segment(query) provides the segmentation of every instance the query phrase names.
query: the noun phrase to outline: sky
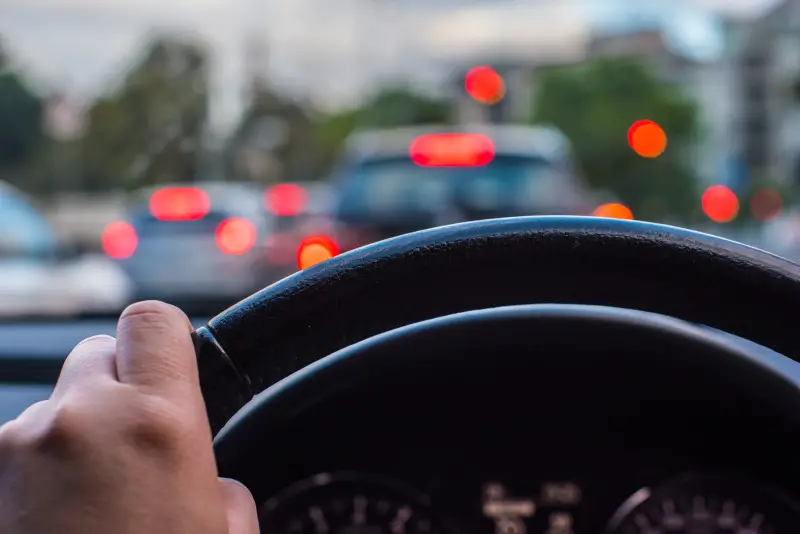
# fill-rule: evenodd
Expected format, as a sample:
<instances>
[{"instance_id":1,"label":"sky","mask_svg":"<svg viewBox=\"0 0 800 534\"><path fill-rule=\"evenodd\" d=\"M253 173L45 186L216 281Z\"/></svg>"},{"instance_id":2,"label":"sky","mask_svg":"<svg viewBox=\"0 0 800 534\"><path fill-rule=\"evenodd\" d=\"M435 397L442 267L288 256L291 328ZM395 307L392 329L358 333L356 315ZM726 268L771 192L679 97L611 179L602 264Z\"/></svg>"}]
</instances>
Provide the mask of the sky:
<instances>
[{"instance_id":1,"label":"sky","mask_svg":"<svg viewBox=\"0 0 800 534\"><path fill-rule=\"evenodd\" d=\"M680 35L689 35L689 50L714 49L705 7L747 14L758 11L777 0L301 0L0 0L0 34L17 60L36 81L55 87L65 87L69 93L88 99L110 88L126 65L130 64L151 31L166 30L201 34L213 50L212 117L216 129L225 130L236 120L242 101L241 88L244 77L244 41L254 35L269 43L269 72L273 82L287 92L302 95L330 105L347 105L381 80L404 80L435 87L447 75L452 58L510 49L545 54L570 53L566 42L579 42L589 26L654 20L681 26Z\"/></svg>"}]
</instances>

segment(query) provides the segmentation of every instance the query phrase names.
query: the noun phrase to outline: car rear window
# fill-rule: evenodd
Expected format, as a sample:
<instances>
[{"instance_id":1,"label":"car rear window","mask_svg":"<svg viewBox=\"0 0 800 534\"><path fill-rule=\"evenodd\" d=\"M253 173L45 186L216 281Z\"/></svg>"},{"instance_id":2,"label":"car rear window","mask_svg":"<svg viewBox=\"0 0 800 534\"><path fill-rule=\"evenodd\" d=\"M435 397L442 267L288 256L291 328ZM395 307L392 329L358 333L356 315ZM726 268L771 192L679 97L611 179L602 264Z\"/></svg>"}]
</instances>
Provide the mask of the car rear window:
<instances>
[{"instance_id":1,"label":"car rear window","mask_svg":"<svg viewBox=\"0 0 800 534\"><path fill-rule=\"evenodd\" d=\"M133 218L132 223L140 238L167 235L186 235L213 234L220 223L230 216L229 215L218 211L212 211L200 220L162 221L152 216L148 211L144 210L137 213Z\"/></svg>"},{"instance_id":2,"label":"car rear window","mask_svg":"<svg viewBox=\"0 0 800 534\"><path fill-rule=\"evenodd\" d=\"M339 183L339 199L336 213L339 218L348 219L401 216L416 213L434 212L448 205L464 210L506 213L516 213L534 210L543 203L552 201L558 187L559 172L554 164L546 159L523 157L500 156L484 167L420 167L407 158L401 158L367 161L353 168L345 174Z\"/></svg>"}]
</instances>

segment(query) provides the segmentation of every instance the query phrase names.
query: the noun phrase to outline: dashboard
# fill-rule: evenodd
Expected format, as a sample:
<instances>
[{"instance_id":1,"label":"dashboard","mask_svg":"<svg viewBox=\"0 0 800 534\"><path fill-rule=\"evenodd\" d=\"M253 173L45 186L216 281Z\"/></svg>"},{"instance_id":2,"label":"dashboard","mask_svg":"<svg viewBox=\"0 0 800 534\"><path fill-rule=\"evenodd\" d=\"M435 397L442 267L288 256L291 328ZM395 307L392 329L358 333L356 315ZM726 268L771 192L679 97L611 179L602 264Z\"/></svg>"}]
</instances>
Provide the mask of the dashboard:
<instances>
[{"instance_id":1,"label":"dashboard","mask_svg":"<svg viewBox=\"0 0 800 534\"><path fill-rule=\"evenodd\" d=\"M724 475L693 473L675 477L653 488L644 486L622 500L623 486L611 487L602 480L582 477L576 480L545 479L541 482L515 480L513 485L495 480L478 485L476 480L463 480L460 488L444 486L426 494L394 480L364 473L346 472L321 473L292 485L261 505L260 514L264 531L299 534L331 532L354 533L428 534L449 532L511 534L539 533L556 534L573 534L577 532L603 532L629 534L674 532L705 533L768 533L794 532L793 526L798 524L797 507L790 498L771 488Z\"/></svg>"},{"instance_id":2,"label":"dashboard","mask_svg":"<svg viewBox=\"0 0 800 534\"><path fill-rule=\"evenodd\" d=\"M248 436L249 445L240 451L248 461L245 467L220 466L223 474L243 481L251 489L259 506L262 531L277 534L669 534L776 534L797 532L800 521L800 435L797 424L764 401L724 382L683 364L645 365L648 354L617 354L616 365L603 365L614 348L599 348L596 357L565 353L544 355L548 366L529 367L525 357L464 353L457 367L443 363L399 368L343 384L333 393L298 407L280 423Z\"/></svg>"}]
</instances>

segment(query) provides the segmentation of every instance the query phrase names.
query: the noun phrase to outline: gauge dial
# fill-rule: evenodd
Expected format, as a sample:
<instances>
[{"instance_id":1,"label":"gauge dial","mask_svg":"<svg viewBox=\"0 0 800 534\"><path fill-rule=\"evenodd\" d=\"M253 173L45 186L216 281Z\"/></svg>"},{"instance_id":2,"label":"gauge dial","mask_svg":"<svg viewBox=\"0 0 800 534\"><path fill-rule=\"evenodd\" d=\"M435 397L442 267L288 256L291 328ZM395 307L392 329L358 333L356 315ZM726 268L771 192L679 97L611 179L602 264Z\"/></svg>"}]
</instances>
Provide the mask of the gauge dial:
<instances>
[{"instance_id":1,"label":"gauge dial","mask_svg":"<svg viewBox=\"0 0 800 534\"><path fill-rule=\"evenodd\" d=\"M787 534L797 531L800 524L800 515L794 505L783 496L761 487L722 477L690 477L682 478L651 491L646 488L637 492L620 508L610 522L609 531L616 534Z\"/></svg>"},{"instance_id":2,"label":"gauge dial","mask_svg":"<svg viewBox=\"0 0 800 534\"><path fill-rule=\"evenodd\" d=\"M321 474L310 479L297 483L262 505L259 514L262 531L274 534L442 534L443 530L430 513L424 497L380 479L356 474Z\"/></svg>"}]
</instances>

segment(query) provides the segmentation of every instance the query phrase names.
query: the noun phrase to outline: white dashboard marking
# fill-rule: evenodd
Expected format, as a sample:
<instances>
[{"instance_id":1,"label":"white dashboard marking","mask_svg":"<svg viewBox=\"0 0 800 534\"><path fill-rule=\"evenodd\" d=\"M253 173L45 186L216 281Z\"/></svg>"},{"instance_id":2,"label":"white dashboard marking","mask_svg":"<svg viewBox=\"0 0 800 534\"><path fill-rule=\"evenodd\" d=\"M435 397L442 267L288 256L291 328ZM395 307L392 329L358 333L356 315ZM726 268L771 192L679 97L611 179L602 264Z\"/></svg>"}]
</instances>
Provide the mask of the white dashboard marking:
<instances>
[{"instance_id":1,"label":"white dashboard marking","mask_svg":"<svg viewBox=\"0 0 800 534\"><path fill-rule=\"evenodd\" d=\"M718 527L722 529L733 529L737 525L736 510L736 504L731 500L726 500L723 504L721 513L717 520Z\"/></svg>"},{"instance_id":2,"label":"white dashboard marking","mask_svg":"<svg viewBox=\"0 0 800 534\"><path fill-rule=\"evenodd\" d=\"M314 524L315 531L319 534L326 534L329 530L329 528L323 512L320 507L314 506L309 509L309 516L312 520Z\"/></svg>"},{"instance_id":3,"label":"white dashboard marking","mask_svg":"<svg viewBox=\"0 0 800 534\"><path fill-rule=\"evenodd\" d=\"M356 496L354 499L354 509L352 519L354 525L364 525L366 522L366 517L367 499L363 496Z\"/></svg>"},{"instance_id":4,"label":"white dashboard marking","mask_svg":"<svg viewBox=\"0 0 800 534\"><path fill-rule=\"evenodd\" d=\"M409 507L405 506L399 509L395 517L392 521L390 525L390 529L393 534L405 534L405 526L408 520L412 517L413 513Z\"/></svg>"}]
</instances>

